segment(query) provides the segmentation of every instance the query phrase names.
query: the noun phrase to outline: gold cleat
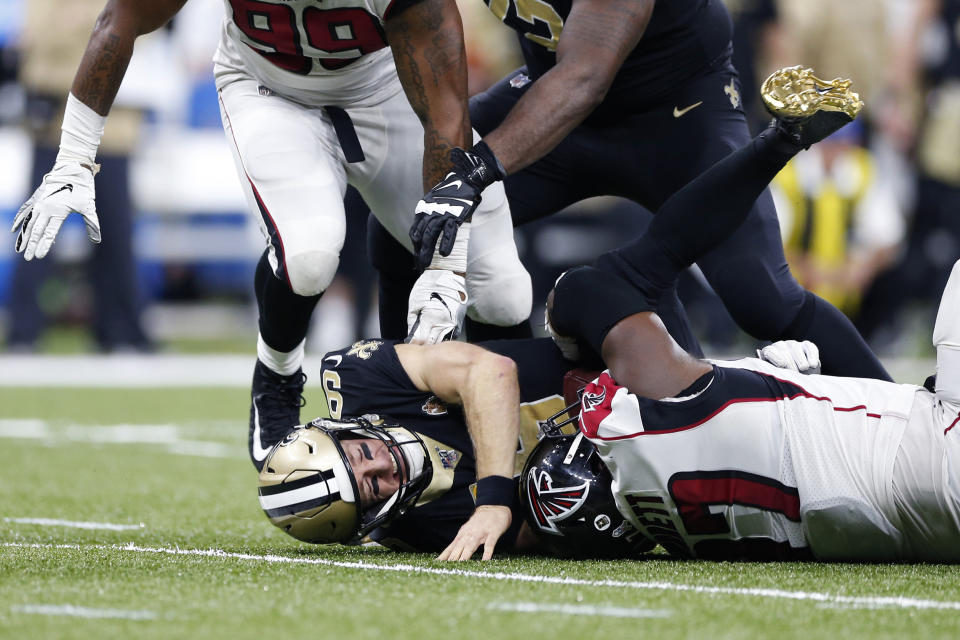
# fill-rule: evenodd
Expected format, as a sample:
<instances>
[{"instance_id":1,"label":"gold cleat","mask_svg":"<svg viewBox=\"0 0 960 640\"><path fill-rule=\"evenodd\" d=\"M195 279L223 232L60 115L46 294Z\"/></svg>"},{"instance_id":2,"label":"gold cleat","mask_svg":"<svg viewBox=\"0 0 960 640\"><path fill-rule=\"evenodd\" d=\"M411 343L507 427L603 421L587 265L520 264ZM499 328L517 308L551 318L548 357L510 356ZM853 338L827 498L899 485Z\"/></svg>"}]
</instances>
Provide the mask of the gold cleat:
<instances>
[{"instance_id":1,"label":"gold cleat","mask_svg":"<svg viewBox=\"0 0 960 640\"><path fill-rule=\"evenodd\" d=\"M858 94L850 89L852 82L846 79L823 80L815 76L812 69L798 66L777 70L762 83L761 94L766 108L775 118L778 128L793 138L796 143L805 148L829 135L857 117L864 105Z\"/></svg>"}]
</instances>

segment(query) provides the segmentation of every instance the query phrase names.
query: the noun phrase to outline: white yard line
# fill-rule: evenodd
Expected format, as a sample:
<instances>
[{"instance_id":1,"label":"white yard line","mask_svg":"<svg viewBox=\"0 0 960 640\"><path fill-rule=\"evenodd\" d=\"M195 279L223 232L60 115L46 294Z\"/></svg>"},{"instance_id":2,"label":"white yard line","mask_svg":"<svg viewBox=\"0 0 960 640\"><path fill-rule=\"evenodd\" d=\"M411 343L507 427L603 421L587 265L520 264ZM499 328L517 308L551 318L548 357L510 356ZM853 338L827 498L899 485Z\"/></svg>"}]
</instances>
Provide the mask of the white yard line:
<instances>
[{"instance_id":1,"label":"white yard line","mask_svg":"<svg viewBox=\"0 0 960 640\"><path fill-rule=\"evenodd\" d=\"M793 591L765 588L735 588L653 581L586 580L566 577L425 567L407 564L377 564L365 562L347 562L321 559L235 553L214 549L193 549L142 547L131 543L126 545L89 545L22 543L4 542L0 547L19 548L121 551L135 553L209 557L283 564L304 564L363 570L461 577L479 579L605 588L686 592L710 595L729 595L791 600L869 608L887 608L960 611L960 601L950 601L884 596L846 596L822 592Z\"/></svg>"},{"instance_id":2,"label":"white yard line","mask_svg":"<svg viewBox=\"0 0 960 640\"><path fill-rule=\"evenodd\" d=\"M100 355L30 355L0 355L0 387L100 387L120 388L197 387L249 387L256 356L234 355L127 354L106 356Z\"/></svg>"},{"instance_id":3,"label":"white yard line","mask_svg":"<svg viewBox=\"0 0 960 640\"><path fill-rule=\"evenodd\" d=\"M18 524L23 524L43 526L52 526L93 530L105 530L118 531L139 530L145 528L145 523L131 524L119 524L95 522L73 521L59 519L43 518L21 518L5 517L3 521Z\"/></svg>"},{"instance_id":4,"label":"white yard line","mask_svg":"<svg viewBox=\"0 0 960 640\"><path fill-rule=\"evenodd\" d=\"M219 442L184 439L180 437L180 427L170 424L149 424L79 425L73 424L60 426L49 424L43 420L29 419L0 419L0 439L50 439L55 443L72 442L114 444L148 444L163 445L170 454L215 458L244 458L243 447ZM240 424L241 429L246 425Z\"/></svg>"},{"instance_id":5,"label":"white yard line","mask_svg":"<svg viewBox=\"0 0 960 640\"><path fill-rule=\"evenodd\" d=\"M487 610L527 613L553 613L567 615L609 617L624 618L664 618L672 616L672 611L661 609L649 609L567 604L519 603L502 602L504 603L492 603L487 606Z\"/></svg>"},{"instance_id":6,"label":"white yard line","mask_svg":"<svg viewBox=\"0 0 960 640\"><path fill-rule=\"evenodd\" d=\"M57 605L43 604L45 605L30 604L26 605L16 605L12 607L13 612L54 616L67 616L100 619L106 618L134 620L151 620L157 617L154 612L142 610L129 610L85 607L67 604Z\"/></svg>"},{"instance_id":7,"label":"white yard line","mask_svg":"<svg viewBox=\"0 0 960 640\"><path fill-rule=\"evenodd\" d=\"M128 354L104 356L91 354L69 355L16 355L0 354L0 387L17 387L126 388L249 387L256 356L252 351L249 355L213 354ZM321 364L321 354L306 357L304 367L307 372L319 371Z\"/></svg>"}]
</instances>

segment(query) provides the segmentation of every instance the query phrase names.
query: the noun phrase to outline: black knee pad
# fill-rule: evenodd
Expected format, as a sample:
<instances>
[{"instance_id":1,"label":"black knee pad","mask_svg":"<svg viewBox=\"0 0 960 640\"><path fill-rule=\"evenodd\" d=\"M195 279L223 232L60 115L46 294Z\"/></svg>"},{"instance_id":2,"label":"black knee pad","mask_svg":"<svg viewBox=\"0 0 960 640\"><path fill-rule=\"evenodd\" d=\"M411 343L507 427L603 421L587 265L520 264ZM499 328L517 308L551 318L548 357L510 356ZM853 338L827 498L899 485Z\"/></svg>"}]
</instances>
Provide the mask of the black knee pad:
<instances>
[{"instance_id":1,"label":"black knee pad","mask_svg":"<svg viewBox=\"0 0 960 640\"><path fill-rule=\"evenodd\" d=\"M581 344L589 345L596 354L600 354L602 343L607 334L620 320L633 314L654 310L655 306L625 280L611 273L592 267L577 267L566 272L557 282L554 288L550 316L552 326L557 333L577 339Z\"/></svg>"}]
</instances>

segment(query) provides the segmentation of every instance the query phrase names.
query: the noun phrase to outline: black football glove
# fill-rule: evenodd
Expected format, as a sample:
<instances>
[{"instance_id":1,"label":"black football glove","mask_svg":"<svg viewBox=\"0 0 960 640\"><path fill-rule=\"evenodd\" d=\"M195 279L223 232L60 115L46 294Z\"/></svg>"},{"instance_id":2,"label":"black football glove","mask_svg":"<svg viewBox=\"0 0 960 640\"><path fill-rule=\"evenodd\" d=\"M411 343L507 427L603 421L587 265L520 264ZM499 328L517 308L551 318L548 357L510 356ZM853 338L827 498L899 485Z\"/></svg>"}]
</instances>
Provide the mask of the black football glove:
<instances>
[{"instance_id":1,"label":"black football glove","mask_svg":"<svg viewBox=\"0 0 960 640\"><path fill-rule=\"evenodd\" d=\"M504 169L487 145L481 141L470 150L455 148L450 151L450 159L453 165L452 170L417 203L414 222L409 233L419 268L424 269L431 263L438 239L442 238L439 248L440 256L450 256L460 225L469 220L481 201L481 192L492 183L505 177Z\"/></svg>"}]
</instances>

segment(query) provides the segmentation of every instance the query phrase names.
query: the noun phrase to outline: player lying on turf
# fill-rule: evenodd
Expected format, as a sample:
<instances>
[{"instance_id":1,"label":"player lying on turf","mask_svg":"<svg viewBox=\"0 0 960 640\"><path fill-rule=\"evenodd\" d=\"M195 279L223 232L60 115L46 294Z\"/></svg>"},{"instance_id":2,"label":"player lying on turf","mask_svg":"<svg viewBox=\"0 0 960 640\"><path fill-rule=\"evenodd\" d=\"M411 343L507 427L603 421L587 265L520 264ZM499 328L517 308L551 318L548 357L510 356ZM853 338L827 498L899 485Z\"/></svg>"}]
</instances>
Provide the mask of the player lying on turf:
<instances>
[{"instance_id":1,"label":"player lying on turf","mask_svg":"<svg viewBox=\"0 0 960 640\"><path fill-rule=\"evenodd\" d=\"M736 227L756 195L798 149L824 137L857 112L849 92L816 85L794 95L808 102L812 115L797 121L778 120L765 132L678 192L656 216L646 236L590 266L569 272L556 285L551 314L552 327L584 351L602 355L610 369L585 390L582 430L597 442L615 479L616 508L594 516L593 525L603 543L585 553L628 553L650 546L630 525L677 553L715 557L816 557L824 559L954 559L958 529L950 483L946 464L948 441L936 437L956 415L951 392L883 382L793 374L751 359L724 366L690 357L671 340L650 305L686 264ZM347 420L320 420L294 431L270 453L260 478L260 504L274 523L295 537L315 542L351 542L367 535L394 548L440 550L442 559L468 559L482 545L487 559L495 547L523 546L513 475L519 458L530 449L530 432L519 425L560 403L564 362L542 340L491 344L488 349L462 344L418 346L366 340L325 357L322 377L332 417L379 414ZM941 376L945 378L956 340L948 331L957 303L951 282L936 332ZM578 521L577 507L593 506L586 491L565 495L561 485L548 502ZM603 267L612 262L635 271L644 284L639 292ZM524 477L535 479L540 508L554 487L538 466ZM568 450L571 460L591 446L581 440ZM656 441L656 456L644 461L644 445Z\"/></svg>"},{"instance_id":2,"label":"player lying on turf","mask_svg":"<svg viewBox=\"0 0 960 640\"><path fill-rule=\"evenodd\" d=\"M472 142L466 91L466 60L460 16L454 0L224 0L225 15L213 67L224 129L250 213L263 231L264 249L255 271L254 290L259 315L256 362L252 378L248 442L251 460L259 471L268 447L299 422L305 378L302 371L306 336L313 309L336 275L346 231L343 197L348 184L354 185L382 224L411 252L408 232L425 185L434 184L444 175L448 151ZM43 258L51 248L65 219L73 212L82 215L92 241L101 242L95 203L96 156L108 113L122 82L138 36L160 29L180 11L186 0L108 0L98 19L67 99L60 149L54 166L14 218L15 248L28 260ZM530 279L517 254L503 185L487 188L467 232L419 276L408 298L409 313L417 325L410 337L416 342L435 342L455 332L469 304L472 318L507 327L527 320L532 298Z\"/></svg>"}]
</instances>

